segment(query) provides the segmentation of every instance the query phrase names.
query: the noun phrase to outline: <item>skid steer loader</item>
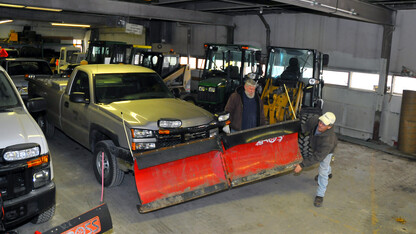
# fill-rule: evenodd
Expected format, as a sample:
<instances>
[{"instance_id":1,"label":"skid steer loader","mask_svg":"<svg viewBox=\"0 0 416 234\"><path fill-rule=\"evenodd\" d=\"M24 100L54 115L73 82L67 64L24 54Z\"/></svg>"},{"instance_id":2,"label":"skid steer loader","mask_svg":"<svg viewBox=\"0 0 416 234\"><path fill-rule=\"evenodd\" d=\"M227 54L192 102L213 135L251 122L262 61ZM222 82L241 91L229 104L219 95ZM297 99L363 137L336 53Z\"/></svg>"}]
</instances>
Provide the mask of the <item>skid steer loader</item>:
<instances>
[{"instance_id":1,"label":"skid steer loader","mask_svg":"<svg viewBox=\"0 0 416 234\"><path fill-rule=\"evenodd\" d=\"M288 120L301 119L302 124L312 115L318 115L322 114L323 101L322 98L322 90L324 83L321 77L323 67L328 64L329 56L313 49L288 48L280 47L268 47L267 65L263 91L261 97L264 104L265 115L271 125L272 124ZM303 157L309 157L310 151L308 146L309 140L309 136L299 135L299 142Z\"/></svg>"}]
</instances>

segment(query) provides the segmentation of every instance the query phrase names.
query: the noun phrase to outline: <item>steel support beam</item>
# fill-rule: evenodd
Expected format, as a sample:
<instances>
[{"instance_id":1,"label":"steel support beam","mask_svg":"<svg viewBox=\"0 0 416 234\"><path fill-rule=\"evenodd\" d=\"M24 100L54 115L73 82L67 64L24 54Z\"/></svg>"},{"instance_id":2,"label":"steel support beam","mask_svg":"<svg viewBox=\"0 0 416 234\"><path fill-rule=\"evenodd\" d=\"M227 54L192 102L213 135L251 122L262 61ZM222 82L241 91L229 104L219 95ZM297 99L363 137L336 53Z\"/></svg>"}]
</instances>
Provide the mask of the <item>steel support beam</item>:
<instances>
[{"instance_id":1,"label":"steel support beam","mask_svg":"<svg viewBox=\"0 0 416 234\"><path fill-rule=\"evenodd\" d=\"M362 1L348 0L273 0L274 2L278 2L301 7L330 14L361 21L383 25L387 25L394 26L394 17L395 11L376 6L366 3Z\"/></svg>"},{"instance_id":2,"label":"steel support beam","mask_svg":"<svg viewBox=\"0 0 416 234\"><path fill-rule=\"evenodd\" d=\"M93 14L118 16L161 20L179 22L198 24L218 25L225 26L233 26L233 18L229 16L211 13L189 10L141 4L120 1L100 0L73 0L69 1L59 0L1 0L1 3L15 4L27 6L34 6L48 8L56 8L61 9L65 12L69 12Z\"/></svg>"}]
</instances>

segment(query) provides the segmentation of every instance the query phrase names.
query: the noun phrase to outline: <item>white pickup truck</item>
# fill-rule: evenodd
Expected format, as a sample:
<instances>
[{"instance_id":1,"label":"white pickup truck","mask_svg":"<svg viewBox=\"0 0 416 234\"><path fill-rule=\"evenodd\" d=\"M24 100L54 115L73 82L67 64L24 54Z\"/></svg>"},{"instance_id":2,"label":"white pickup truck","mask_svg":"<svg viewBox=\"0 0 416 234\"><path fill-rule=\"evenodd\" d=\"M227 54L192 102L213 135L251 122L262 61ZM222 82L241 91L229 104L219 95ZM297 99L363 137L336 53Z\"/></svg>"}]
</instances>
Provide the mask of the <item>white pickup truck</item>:
<instances>
[{"instance_id":1,"label":"white pickup truck","mask_svg":"<svg viewBox=\"0 0 416 234\"><path fill-rule=\"evenodd\" d=\"M213 137L225 126L228 119L228 114L214 115L203 109L183 100L175 98L158 74L150 69L138 66L118 64L94 64L90 65L81 65L76 67L69 78L29 79L29 97L43 97L47 103L47 107L44 113L35 115L47 136L52 136L55 126L70 137L93 152L93 167L96 178L100 184L104 165L104 186L116 186L122 182L125 172L132 171L134 164L132 153L167 147L195 140Z\"/></svg>"},{"instance_id":2,"label":"white pickup truck","mask_svg":"<svg viewBox=\"0 0 416 234\"><path fill-rule=\"evenodd\" d=\"M53 170L51 157L46 140L41 130L24 105L22 99L19 94L11 79L4 69L0 66L0 151L1 155L0 160L0 205L3 212L0 212L0 233L11 228L22 224L31 219L35 223L39 223L47 221L53 217L55 209L55 185L53 181ZM42 103L38 100L32 100L27 102L28 108L37 109Z\"/></svg>"}]
</instances>

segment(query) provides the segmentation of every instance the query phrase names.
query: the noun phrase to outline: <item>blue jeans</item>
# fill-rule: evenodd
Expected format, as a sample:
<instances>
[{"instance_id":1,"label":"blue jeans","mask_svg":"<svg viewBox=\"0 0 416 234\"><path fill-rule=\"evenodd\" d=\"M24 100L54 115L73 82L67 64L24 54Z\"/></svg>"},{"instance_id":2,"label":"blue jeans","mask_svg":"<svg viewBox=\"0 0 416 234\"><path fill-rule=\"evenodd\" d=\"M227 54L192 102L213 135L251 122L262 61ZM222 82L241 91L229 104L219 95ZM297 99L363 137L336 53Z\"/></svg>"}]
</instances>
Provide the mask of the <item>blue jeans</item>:
<instances>
[{"instance_id":1,"label":"blue jeans","mask_svg":"<svg viewBox=\"0 0 416 234\"><path fill-rule=\"evenodd\" d=\"M318 183L318 188L316 194L316 196L324 197L328 183L328 175L332 173L330 164L332 157L333 154L331 153L326 156L323 161L320 162L319 170Z\"/></svg>"}]
</instances>

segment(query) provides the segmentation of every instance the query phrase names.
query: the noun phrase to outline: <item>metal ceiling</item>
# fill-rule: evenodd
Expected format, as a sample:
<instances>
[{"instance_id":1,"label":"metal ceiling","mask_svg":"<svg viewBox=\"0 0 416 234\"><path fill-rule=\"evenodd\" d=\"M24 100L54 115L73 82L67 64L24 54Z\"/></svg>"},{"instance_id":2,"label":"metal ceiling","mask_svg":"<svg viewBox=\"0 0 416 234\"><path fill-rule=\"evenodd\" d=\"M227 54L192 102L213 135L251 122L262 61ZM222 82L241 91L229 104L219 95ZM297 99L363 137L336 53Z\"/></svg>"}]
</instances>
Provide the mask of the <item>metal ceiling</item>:
<instances>
[{"instance_id":1,"label":"metal ceiling","mask_svg":"<svg viewBox=\"0 0 416 234\"><path fill-rule=\"evenodd\" d=\"M290 12L303 12L308 11L307 9L288 3L282 1L262 0L219 0L217 1L193 0L122 0L123 1L134 2L159 6L163 6L175 8L187 9L222 14L233 15L231 16L239 15L256 14L262 9L264 14ZM416 0L366 0L360 2L365 2L377 6L392 10L399 10L416 9ZM320 2L311 0L310 2ZM292 2L296 2L296 0L292 0Z\"/></svg>"},{"instance_id":2,"label":"metal ceiling","mask_svg":"<svg viewBox=\"0 0 416 234\"><path fill-rule=\"evenodd\" d=\"M310 13L340 17L385 25L393 25L394 10L415 9L416 0L402 0L398 1L390 0L368 0L364 1L352 0L220 0L216 1L208 0L87 0L73 0L69 1L63 0L0 0L1 3L64 9L62 12L31 11L26 9L10 8L0 6L0 18L20 19L46 21L71 21L89 23L96 25L102 24L115 25L124 20L151 19L190 23L232 26L232 17L241 15L293 13Z\"/></svg>"}]
</instances>

